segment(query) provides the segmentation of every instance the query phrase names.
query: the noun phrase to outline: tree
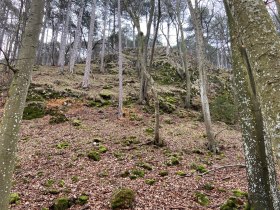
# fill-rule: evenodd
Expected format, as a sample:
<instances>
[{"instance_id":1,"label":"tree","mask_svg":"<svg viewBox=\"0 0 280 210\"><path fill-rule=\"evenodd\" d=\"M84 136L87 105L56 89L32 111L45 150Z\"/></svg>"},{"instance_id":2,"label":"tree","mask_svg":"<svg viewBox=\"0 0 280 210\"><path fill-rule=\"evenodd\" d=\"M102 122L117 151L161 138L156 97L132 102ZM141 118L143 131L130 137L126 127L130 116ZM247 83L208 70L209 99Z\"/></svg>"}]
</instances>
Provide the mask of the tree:
<instances>
[{"instance_id":1,"label":"tree","mask_svg":"<svg viewBox=\"0 0 280 210\"><path fill-rule=\"evenodd\" d=\"M119 66L119 98L118 115L120 119L123 115L123 65L122 48L122 35L121 18L121 5L120 0L118 0L118 24L119 46L119 58L118 62Z\"/></svg>"},{"instance_id":2,"label":"tree","mask_svg":"<svg viewBox=\"0 0 280 210\"><path fill-rule=\"evenodd\" d=\"M207 93L207 75L205 65L206 67L206 60L204 42L203 32L202 30L201 19L199 11L198 1L196 0L195 1L195 7L193 7L192 2L191 0L187 0L193 23L194 23L196 40L197 54L197 58L199 74L200 84L200 95L201 99L202 109L207 136L208 142L208 147L210 151L217 152L217 149L213 133L209 105Z\"/></svg>"},{"instance_id":3,"label":"tree","mask_svg":"<svg viewBox=\"0 0 280 210\"><path fill-rule=\"evenodd\" d=\"M69 27L69 25L71 10L71 0L68 0L67 9L65 11L65 19L63 27L62 36L61 34L60 48L59 52L58 65L60 69L60 73L64 73L65 57L66 44Z\"/></svg>"},{"instance_id":4,"label":"tree","mask_svg":"<svg viewBox=\"0 0 280 210\"><path fill-rule=\"evenodd\" d=\"M280 38L277 34L274 25L262 0L254 1L251 0L238 2L233 0L228 2L229 3L235 22L239 24L238 25L242 43L246 49L249 56L248 58L251 65L253 76L255 80L257 97L259 100L264 122L264 131L268 137L272 138L272 141L278 163L280 163L280 105L279 107L280 95L278 93L280 90L279 83L280 85L280 67L279 63L280 53ZM256 23L253 21L259 21Z\"/></svg>"},{"instance_id":5,"label":"tree","mask_svg":"<svg viewBox=\"0 0 280 210\"><path fill-rule=\"evenodd\" d=\"M86 63L83 80L82 85L83 88L88 88L89 84L89 80L91 69L92 50L93 44L93 36L94 32L95 18L96 4L96 0L92 0L92 3L91 8L92 6L91 14L90 27L88 35L88 41L87 52Z\"/></svg>"},{"instance_id":6,"label":"tree","mask_svg":"<svg viewBox=\"0 0 280 210\"><path fill-rule=\"evenodd\" d=\"M228 18L228 23L230 31L233 67L235 91L238 102L242 129L245 159L246 160L247 176L249 188L248 189L250 209L279 209L279 202L276 176L271 145L271 139L265 134L264 129L263 118L259 101L257 95L254 78L251 73L252 68L248 58L248 54L245 49L239 36L240 33L238 27L239 23L237 24L233 18L227 0L224 0L226 11Z\"/></svg>"},{"instance_id":7,"label":"tree","mask_svg":"<svg viewBox=\"0 0 280 210\"><path fill-rule=\"evenodd\" d=\"M74 66L76 62L78 49L79 42L81 41L81 31L82 19L84 10L85 2L86 1L82 0L79 3L79 12L78 17L77 24L75 32L75 37L73 45L71 52L70 60L69 65L69 69L70 73L74 73Z\"/></svg>"},{"instance_id":8,"label":"tree","mask_svg":"<svg viewBox=\"0 0 280 210\"><path fill-rule=\"evenodd\" d=\"M28 90L31 78L32 69L36 55L36 46L37 48L42 19L44 4L44 0L33 0L31 4L31 10L22 42L22 46L16 68L13 70L15 75L9 91L9 97L6 102L3 117L0 126L0 162L1 160L0 169L0 209L3 210L8 210L9 195L11 186L13 170L14 170L16 147L18 139L20 124L22 117Z\"/></svg>"},{"instance_id":9,"label":"tree","mask_svg":"<svg viewBox=\"0 0 280 210\"><path fill-rule=\"evenodd\" d=\"M103 12L104 16L103 23L102 38L102 44L101 57L101 61L100 72L104 73L105 71L104 57L105 55L105 49L106 33L107 17L107 0L104 4L104 14Z\"/></svg>"}]
</instances>

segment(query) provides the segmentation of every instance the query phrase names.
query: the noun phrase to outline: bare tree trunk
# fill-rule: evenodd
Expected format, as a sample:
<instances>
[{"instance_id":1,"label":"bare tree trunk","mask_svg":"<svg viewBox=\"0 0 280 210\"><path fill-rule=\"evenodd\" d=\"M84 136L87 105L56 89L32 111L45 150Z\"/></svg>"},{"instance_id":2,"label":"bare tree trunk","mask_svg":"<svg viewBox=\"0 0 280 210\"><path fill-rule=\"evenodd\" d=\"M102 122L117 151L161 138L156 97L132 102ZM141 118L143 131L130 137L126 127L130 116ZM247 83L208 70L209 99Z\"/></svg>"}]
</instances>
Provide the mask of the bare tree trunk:
<instances>
[{"instance_id":1,"label":"bare tree trunk","mask_svg":"<svg viewBox=\"0 0 280 210\"><path fill-rule=\"evenodd\" d=\"M133 48L136 48L136 44L135 33L135 25L133 23Z\"/></svg>"},{"instance_id":2,"label":"bare tree trunk","mask_svg":"<svg viewBox=\"0 0 280 210\"><path fill-rule=\"evenodd\" d=\"M120 0L118 0L118 24L119 30L118 34L119 44L119 59L118 63L119 65L119 99L118 114L119 118L123 117L123 65L122 48L122 35L121 18L121 5Z\"/></svg>"},{"instance_id":3,"label":"bare tree trunk","mask_svg":"<svg viewBox=\"0 0 280 210\"><path fill-rule=\"evenodd\" d=\"M102 40L102 44L101 59L101 63L100 72L104 73L106 71L105 68L104 62L105 50L106 33L107 17L107 2L106 0L104 7L104 15L103 26L102 37L103 35Z\"/></svg>"},{"instance_id":4,"label":"bare tree trunk","mask_svg":"<svg viewBox=\"0 0 280 210\"><path fill-rule=\"evenodd\" d=\"M217 148L212 129L210 112L208 99L207 94L207 76L205 66L206 58L205 53L204 40L202 28L200 20L201 20L200 16L200 12L197 10L199 9L197 0L195 0L195 9L193 6L191 0L187 0L188 2L189 9L191 14L191 17L195 27L195 31L197 50L197 56L199 73L200 83L200 92L201 98L202 108L206 130L208 142L208 146L209 150L215 153L217 152Z\"/></svg>"},{"instance_id":5,"label":"bare tree trunk","mask_svg":"<svg viewBox=\"0 0 280 210\"><path fill-rule=\"evenodd\" d=\"M251 0L245 1L243 0L238 3L236 0L229 1L229 3L234 19L238 24L240 35L243 43L246 48L246 50L250 56L249 58L252 68L251 74L254 76L256 85L257 97L260 102L264 123L264 130L267 136L271 137L279 166L280 164L280 105L279 107L280 95L279 93L280 89L279 85L280 83L280 67L279 63L280 55L280 38L276 31L273 23L265 6L262 1L255 1ZM239 15L236 15L237 11ZM257 23L253 21L258 21Z\"/></svg>"},{"instance_id":6,"label":"bare tree trunk","mask_svg":"<svg viewBox=\"0 0 280 210\"><path fill-rule=\"evenodd\" d=\"M69 66L69 70L72 75L74 72L74 66L76 62L77 58L78 46L81 39L81 27L83 14L84 8L85 5L84 0L81 0L80 4L80 8L78 16L77 27L75 31L75 37L72 50L71 51Z\"/></svg>"},{"instance_id":7,"label":"bare tree trunk","mask_svg":"<svg viewBox=\"0 0 280 210\"><path fill-rule=\"evenodd\" d=\"M11 189L12 176L14 168L16 147L19 136L20 123L22 119L23 111L25 106L25 102L31 78L32 69L36 55L36 49L38 42L41 24L44 5L44 0L33 0L31 6L31 12L26 27L25 34L22 41L22 46L15 72L14 78L9 91L9 96L5 105L4 112L0 126L0 162L1 160L0 169L0 210L8 210L10 187Z\"/></svg>"},{"instance_id":8,"label":"bare tree trunk","mask_svg":"<svg viewBox=\"0 0 280 210\"><path fill-rule=\"evenodd\" d=\"M248 184L249 186L249 199L250 209L272 210L280 209L278 188L271 144L271 138L265 134L264 129L263 118L259 101L257 97L257 92L255 84L255 80L250 73L252 67L248 59L249 57L240 38L238 29L230 10L227 0L223 0L228 18L228 23L230 32L233 63L234 80L236 96L238 100L239 110L241 121L244 145L244 151L246 163Z\"/></svg>"},{"instance_id":9,"label":"bare tree trunk","mask_svg":"<svg viewBox=\"0 0 280 210\"><path fill-rule=\"evenodd\" d=\"M89 81L91 70L91 62L92 54L93 38L94 32L95 18L96 4L96 0L92 0L92 7L91 14L90 27L88 37L87 55L86 60L86 65L83 79L82 86L84 88L88 88L89 86Z\"/></svg>"},{"instance_id":10,"label":"bare tree trunk","mask_svg":"<svg viewBox=\"0 0 280 210\"><path fill-rule=\"evenodd\" d=\"M166 53L167 57L170 53L170 44L169 40L170 36L170 17L168 17L167 24L167 42Z\"/></svg>"},{"instance_id":11,"label":"bare tree trunk","mask_svg":"<svg viewBox=\"0 0 280 210\"><path fill-rule=\"evenodd\" d=\"M71 14L71 0L68 0L67 9L65 12L64 16L65 20L63 24L64 24L62 33L60 43L59 55L58 62L59 70L61 74L64 72L65 58L65 53L67 38L68 33L69 29L69 22Z\"/></svg>"},{"instance_id":12,"label":"bare tree trunk","mask_svg":"<svg viewBox=\"0 0 280 210\"><path fill-rule=\"evenodd\" d=\"M154 29L154 37L152 47L151 53L150 64L150 69L152 66L154 54L155 46L157 39L159 26L161 18L161 0L158 0L158 15L156 25Z\"/></svg>"},{"instance_id":13,"label":"bare tree trunk","mask_svg":"<svg viewBox=\"0 0 280 210\"><path fill-rule=\"evenodd\" d=\"M181 4L181 0L176 0L176 11L178 22L178 28L180 32L181 40L181 45L180 45L182 53L182 62L186 77L186 86L187 86L186 90L185 107L189 109L190 107L191 109L191 82L189 69L189 65L187 59L187 50L185 41L184 34L181 17L181 9L180 11Z\"/></svg>"}]
</instances>

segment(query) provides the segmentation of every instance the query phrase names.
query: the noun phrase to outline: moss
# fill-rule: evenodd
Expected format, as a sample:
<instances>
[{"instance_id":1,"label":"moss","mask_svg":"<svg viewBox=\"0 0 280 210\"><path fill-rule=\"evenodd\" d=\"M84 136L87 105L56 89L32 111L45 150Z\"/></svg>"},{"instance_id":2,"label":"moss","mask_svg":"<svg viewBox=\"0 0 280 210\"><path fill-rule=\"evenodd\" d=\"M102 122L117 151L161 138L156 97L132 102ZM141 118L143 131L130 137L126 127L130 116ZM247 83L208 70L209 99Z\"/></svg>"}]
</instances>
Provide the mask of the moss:
<instances>
[{"instance_id":1,"label":"moss","mask_svg":"<svg viewBox=\"0 0 280 210\"><path fill-rule=\"evenodd\" d=\"M230 197L220 208L220 210L227 210L242 209L240 208L243 207L244 207L244 202L239 198L234 197ZM242 208L243 210L245 208Z\"/></svg>"},{"instance_id":2,"label":"moss","mask_svg":"<svg viewBox=\"0 0 280 210\"><path fill-rule=\"evenodd\" d=\"M112 92L105 89L106 90L102 90L99 94L100 97L105 100L109 100L112 99L113 93Z\"/></svg>"},{"instance_id":3,"label":"moss","mask_svg":"<svg viewBox=\"0 0 280 210\"><path fill-rule=\"evenodd\" d=\"M162 170L164 171L161 171L160 170L159 175L163 177L168 175L170 173L168 171Z\"/></svg>"},{"instance_id":4,"label":"moss","mask_svg":"<svg viewBox=\"0 0 280 210\"><path fill-rule=\"evenodd\" d=\"M27 105L24 110L23 115L23 119L26 120L30 120L38 118L41 118L45 116L46 112L46 108L44 103L40 102L29 102L31 103L27 103Z\"/></svg>"},{"instance_id":5,"label":"moss","mask_svg":"<svg viewBox=\"0 0 280 210\"><path fill-rule=\"evenodd\" d=\"M71 208L71 203L70 199L65 197L60 197L62 198L59 198L55 200L53 206L52 204L52 209L55 210L65 210L69 208L70 206Z\"/></svg>"},{"instance_id":6,"label":"moss","mask_svg":"<svg viewBox=\"0 0 280 210\"><path fill-rule=\"evenodd\" d=\"M198 203L203 206L207 206L209 203L210 202L208 197L203 193L199 192L196 192L195 195L197 203Z\"/></svg>"},{"instance_id":7,"label":"moss","mask_svg":"<svg viewBox=\"0 0 280 210\"><path fill-rule=\"evenodd\" d=\"M159 103L159 107L162 112L170 114L174 112L176 109L176 105L173 104L163 100L163 99L160 98Z\"/></svg>"},{"instance_id":8,"label":"moss","mask_svg":"<svg viewBox=\"0 0 280 210\"><path fill-rule=\"evenodd\" d=\"M194 163L191 164L191 169L193 169L197 171L197 172L204 173L208 171L203 165L198 165Z\"/></svg>"},{"instance_id":9,"label":"moss","mask_svg":"<svg viewBox=\"0 0 280 210\"><path fill-rule=\"evenodd\" d=\"M124 160L125 154L121 152L117 151L113 153L114 157L115 157L119 160Z\"/></svg>"},{"instance_id":10,"label":"moss","mask_svg":"<svg viewBox=\"0 0 280 210\"><path fill-rule=\"evenodd\" d=\"M141 121L144 119L142 117L135 113L130 113L129 118L131 121Z\"/></svg>"},{"instance_id":11,"label":"moss","mask_svg":"<svg viewBox=\"0 0 280 210\"><path fill-rule=\"evenodd\" d=\"M232 190L234 196L239 197L248 197L248 193L246 192L240 191L242 190L236 189L238 190Z\"/></svg>"},{"instance_id":12,"label":"moss","mask_svg":"<svg viewBox=\"0 0 280 210\"><path fill-rule=\"evenodd\" d=\"M130 172L131 175L133 175L129 177L133 179L135 178L142 177L146 176L145 175L145 171L138 169L132 169Z\"/></svg>"},{"instance_id":13,"label":"moss","mask_svg":"<svg viewBox=\"0 0 280 210\"><path fill-rule=\"evenodd\" d=\"M132 208L135 200L135 193L133 190L126 188L123 188L119 189L114 192L110 202L112 210L113 209L123 209Z\"/></svg>"},{"instance_id":14,"label":"moss","mask_svg":"<svg viewBox=\"0 0 280 210\"><path fill-rule=\"evenodd\" d=\"M89 196L85 195L82 195L78 197L77 202L78 204L83 205L87 203L89 199Z\"/></svg>"},{"instance_id":15,"label":"moss","mask_svg":"<svg viewBox=\"0 0 280 210\"><path fill-rule=\"evenodd\" d=\"M64 149L68 147L69 147L69 143L65 142L62 142L56 145L57 150L58 149Z\"/></svg>"},{"instance_id":16,"label":"moss","mask_svg":"<svg viewBox=\"0 0 280 210\"><path fill-rule=\"evenodd\" d=\"M64 187L65 185L65 181L64 180L60 180L58 184L59 187Z\"/></svg>"},{"instance_id":17,"label":"moss","mask_svg":"<svg viewBox=\"0 0 280 210\"><path fill-rule=\"evenodd\" d=\"M100 145L98 151L101 153L106 153L108 151L107 147L106 147L102 145Z\"/></svg>"},{"instance_id":18,"label":"moss","mask_svg":"<svg viewBox=\"0 0 280 210\"><path fill-rule=\"evenodd\" d=\"M130 174L131 173L127 170L126 170L120 174L120 177L125 178L129 176ZM136 176L136 178L137 178L137 177Z\"/></svg>"},{"instance_id":19,"label":"moss","mask_svg":"<svg viewBox=\"0 0 280 210\"><path fill-rule=\"evenodd\" d=\"M53 179L50 179L46 180L46 181L44 185L46 187L52 187L55 182Z\"/></svg>"},{"instance_id":20,"label":"moss","mask_svg":"<svg viewBox=\"0 0 280 210\"><path fill-rule=\"evenodd\" d=\"M122 145L125 146L129 146L133 144L138 144L139 142L139 141L136 136L130 136L128 137L124 137L122 141Z\"/></svg>"},{"instance_id":21,"label":"moss","mask_svg":"<svg viewBox=\"0 0 280 210\"><path fill-rule=\"evenodd\" d=\"M93 150L91 151L87 154L88 158L94 160L95 161L99 161L101 159L100 155L98 151Z\"/></svg>"},{"instance_id":22,"label":"moss","mask_svg":"<svg viewBox=\"0 0 280 210\"><path fill-rule=\"evenodd\" d=\"M49 124L58 124L63 123L68 121L68 119L65 115L61 113L57 113L57 114L51 117L49 121Z\"/></svg>"},{"instance_id":23,"label":"moss","mask_svg":"<svg viewBox=\"0 0 280 210\"><path fill-rule=\"evenodd\" d=\"M103 89L112 89L114 87L111 85L107 85L103 86Z\"/></svg>"},{"instance_id":24,"label":"moss","mask_svg":"<svg viewBox=\"0 0 280 210\"><path fill-rule=\"evenodd\" d=\"M73 176L71 179L73 183L77 183L79 180L78 176Z\"/></svg>"},{"instance_id":25,"label":"moss","mask_svg":"<svg viewBox=\"0 0 280 210\"><path fill-rule=\"evenodd\" d=\"M76 119L72 121L72 125L76 127L80 126L81 125L81 121L77 119Z\"/></svg>"},{"instance_id":26,"label":"moss","mask_svg":"<svg viewBox=\"0 0 280 210\"><path fill-rule=\"evenodd\" d=\"M48 191L49 194L56 195L60 193L61 192L57 189L54 188L50 189Z\"/></svg>"},{"instance_id":27,"label":"moss","mask_svg":"<svg viewBox=\"0 0 280 210\"><path fill-rule=\"evenodd\" d=\"M178 171L177 170L176 175L182 176L182 177L186 176L186 172L182 171Z\"/></svg>"},{"instance_id":28,"label":"moss","mask_svg":"<svg viewBox=\"0 0 280 210\"><path fill-rule=\"evenodd\" d=\"M211 183L207 183L203 185L203 189L208 190L213 190L214 188L214 187Z\"/></svg>"},{"instance_id":29,"label":"moss","mask_svg":"<svg viewBox=\"0 0 280 210\"><path fill-rule=\"evenodd\" d=\"M11 193L9 199L9 203L12 204L17 204L20 200L20 195L17 193Z\"/></svg>"},{"instance_id":30,"label":"moss","mask_svg":"<svg viewBox=\"0 0 280 210\"><path fill-rule=\"evenodd\" d=\"M151 165L147 163L143 162L139 162L138 164L137 162L137 166L138 166L147 170L152 170L153 169Z\"/></svg>"},{"instance_id":31,"label":"moss","mask_svg":"<svg viewBox=\"0 0 280 210\"><path fill-rule=\"evenodd\" d=\"M151 185L155 184L156 182L156 180L154 179L146 179L145 182L146 184Z\"/></svg>"},{"instance_id":32,"label":"moss","mask_svg":"<svg viewBox=\"0 0 280 210\"><path fill-rule=\"evenodd\" d=\"M144 131L149 134L153 134L154 132L154 128L148 128Z\"/></svg>"},{"instance_id":33,"label":"moss","mask_svg":"<svg viewBox=\"0 0 280 210\"><path fill-rule=\"evenodd\" d=\"M180 163L179 157L173 156L172 155L166 163L169 167L170 166L179 165Z\"/></svg>"},{"instance_id":34,"label":"moss","mask_svg":"<svg viewBox=\"0 0 280 210\"><path fill-rule=\"evenodd\" d=\"M101 98L97 98L94 100L89 100L87 104L88 107L97 107L99 108L107 106L112 104L110 100L105 100Z\"/></svg>"},{"instance_id":35,"label":"moss","mask_svg":"<svg viewBox=\"0 0 280 210\"><path fill-rule=\"evenodd\" d=\"M226 90L219 94L218 94L210 104L210 110L213 120L220 121L224 122L228 124L234 124L236 121L237 112L236 107L234 104L234 102L232 94L228 91L227 92Z\"/></svg>"}]
</instances>

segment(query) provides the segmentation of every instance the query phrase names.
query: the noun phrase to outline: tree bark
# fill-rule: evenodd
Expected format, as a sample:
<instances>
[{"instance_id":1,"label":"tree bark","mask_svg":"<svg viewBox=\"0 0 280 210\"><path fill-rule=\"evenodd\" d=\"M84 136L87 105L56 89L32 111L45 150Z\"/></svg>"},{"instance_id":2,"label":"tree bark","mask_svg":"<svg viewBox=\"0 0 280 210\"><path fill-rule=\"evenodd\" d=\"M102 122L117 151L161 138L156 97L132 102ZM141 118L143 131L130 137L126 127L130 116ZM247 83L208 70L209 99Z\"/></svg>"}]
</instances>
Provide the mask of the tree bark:
<instances>
[{"instance_id":1,"label":"tree bark","mask_svg":"<svg viewBox=\"0 0 280 210\"><path fill-rule=\"evenodd\" d=\"M75 31L75 37L72 50L71 51L69 66L69 70L72 75L74 72L74 66L76 62L77 58L78 47L79 43L81 40L81 28L82 20L84 9L85 4L84 0L81 0L79 4L80 6L80 8L78 16L77 27Z\"/></svg>"},{"instance_id":2,"label":"tree bark","mask_svg":"<svg viewBox=\"0 0 280 210\"><path fill-rule=\"evenodd\" d=\"M89 86L89 82L91 70L91 62L92 54L93 38L94 32L95 18L96 4L96 0L92 0L92 7L91 14L90 27L88 37L87 55L86 59L86 63L84 75L82 85L83 88L88 88Z\"/></svg>"},{"instance_id":3,"label":"tree bark","mask_svg":"<svg viewBox=\"0 0 280 210\"><path fill-rule=\"evenodd\" d=\"M204 40L202 28L200 14L198 6L197 0L195 0L195 9L193 6L191 0L187 0L192 19L195 27L196 44L197 48L197 57L199 74L200 82L200 92L202 107L202 111L203 113L207 136L208 142L208 149L213 152L215 153L217 152L217 148L213 133L209 105L207 94L207 75L205 67L206 65L206 57L205 53Z\"/></svg>"},{"instance_id":4,"label":"tree bark","mask_svg":"<svg viewBox=\"0 0 280 210\"><path fill-rule=\"evenodd\" d=\"M0 169L0 210L8 210L9 195L11 186L12 176L14 168L16 147L19 136L20 123L22 119L23 111L25 106L25 102L31 78L32 69L36 55L36 49L38 42L41 24L44 5L44 0L33 0L31 6L31 12L26 27L25 34L22 41L22 47L19 56L13 81L10 87L9 96L5 105L4 112L0 126L0 162L1 160Z\"/></svg>"},{"instance_id":5,"label":"tree bark","mask_svg":"<svg viewBox=\"0 0 280 210\"><path fill-rule=\"evenodd\" d=\"M106 0L104 7L104 14L103 12L104 16L103 24L102 39L102 43L101 58L101 63L100 72L104 73L106 71L104 63L105 49L106 33L107 17L107 2Z\"/></svg>"},{"instance_id":6,"label":"tree bark","mask_svg":"<svg viewBox=\"0 0 280 210\"><path fill-rule=\"evenodd\" d=\"M68 33L69 29L69 23L71 12L71 0L68 0L67 9L65 12L67 13L64 15L65 19L63 27L62 36L61 34L60 48L59 53L58 64L59 70L61 74L64 72L65 58L65 54L67 38Z\"/></svg>"},{"instance_id":7,"label":"tree bark","mask_svg":"<svg viewBox=\"0 0 280 210\"><path fill-rule=\"evenodd\" d=\"M248 59L248 55L238 35L239 34L237 25L233 19L227 0L224 0L224 4L226 9L231 40L231 46L233 65L235 92L239 107L243 138L244 150L247 172L249 199L250 209L262 210L275 209L279 209L279 196L278 192L275 167L273 160L273 155L271 145L271 139L265 134L262 114L259 101L257 97L254 78L250 73L251 69L251 65Z\"/></svg>"},{"instance_id":8,"label":"tree bark","mask_svg":"<svg viewBox=\"0 0 280 210\"><path fill-rule=\"evenodd\" d=\"M120 0L118 0L118 27L119 33L118 31L119 47L119 58L118 62L119 68L119 97L118 112L118 116L119 118L123 117L123 65L122 48L122 35L121 18L121 5Z\"/></svg>"},{"instance_id":9,"label":"tree bark","mask_svg":"<svg viewBox=\"0 0 280 210\"><path fill-rule=\"evenodd\" d=\"M280 164L280 108L279 104L280 98L280 66L279 62L280 56L280 38L277 34L272 21L264 4L261 0L256 1L252 0L243 0L239 1L235 0L230 0L229 5L234 19L238 24L240 34L243 44L247 51L249 56L248 58L251 64L252 69L252 73L255 78L257 97L260 102L261 109L264 121L264 130L268 138L272 138L272 141L276 155L278 164Z\"/></svg>"}]
</instances>

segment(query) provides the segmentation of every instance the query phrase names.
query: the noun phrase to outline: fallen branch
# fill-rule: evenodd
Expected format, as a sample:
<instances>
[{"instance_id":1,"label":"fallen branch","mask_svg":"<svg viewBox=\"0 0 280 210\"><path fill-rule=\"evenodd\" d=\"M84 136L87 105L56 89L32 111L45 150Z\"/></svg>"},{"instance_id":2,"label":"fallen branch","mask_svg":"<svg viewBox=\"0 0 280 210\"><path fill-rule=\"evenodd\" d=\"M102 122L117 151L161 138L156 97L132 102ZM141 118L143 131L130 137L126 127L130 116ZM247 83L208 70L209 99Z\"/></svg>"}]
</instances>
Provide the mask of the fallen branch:
<instances>
[{"instance_id":1,"label":"fallen branch","mask_svg":"<svg viewBox=\"0 0 280 210\"><path fill-rule=\"evenodd\" d=\"M147 142L139 144L136 145L132 147L125 148L122 150L131 150L135 149L140 146L150 145L154 143L154 141L147 141Z\"/></svg>"},{"instance_id":2,"label":"fallen branch","mask_svg":"<svg viewBox=\"0 0 280 210\"><path fill-rule=\"evenodd\" d=\"M11 64L8 56L0 46L0 51L3 53L5 61L6 61L6 65L5 63L0 63L5 66L6 66L12 71L15 73L18 72L18 69L14 68Z\"/></svg>"},{"instance_id":3,"label":"fallen branch","mask_svg":"<svg viewBox=\"0 0 280 210\"><path fill-rule=\"evenodd\" d=\"M243 164L237 164L235 165L227 165L215 168L211 170L206 171L206 172L199 174L197 175L202 176L203 176L210 173L211 172L212 172L222 169L232 167L238 167L243 168L247 167Z\"/></svg>"}]
</instances>

